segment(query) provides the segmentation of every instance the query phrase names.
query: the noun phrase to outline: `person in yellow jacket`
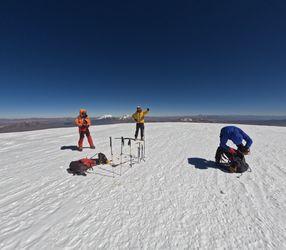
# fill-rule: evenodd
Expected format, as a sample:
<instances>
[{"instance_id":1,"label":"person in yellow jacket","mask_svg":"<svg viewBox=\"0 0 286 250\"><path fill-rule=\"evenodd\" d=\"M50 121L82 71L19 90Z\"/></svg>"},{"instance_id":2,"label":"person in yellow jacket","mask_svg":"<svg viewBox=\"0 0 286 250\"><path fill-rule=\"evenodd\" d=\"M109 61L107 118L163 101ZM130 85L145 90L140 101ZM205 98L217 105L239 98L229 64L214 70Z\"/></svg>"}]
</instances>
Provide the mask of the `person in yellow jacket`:
<instances>
[{"instance_id":1,"label":"person in yellow jacket","mask_svg":"<svg viewBox=\"0 0 286 250\"><path fill-rule=\"evenodd\" d=\"M89 118L85 109L80 109L79 115L75 120L75 122L79 129L79 133L78 150L82 152L83 144L84 137L86 134L90 148L94 149L95 148L92 138L90 134L89 127L91 124L90 118Z\"/></svg>"},{"instance_id":2,"label":"person in yellow jacket","mask_svg":"<svg viewBox=\"0 0 286 250\"><path fill-rule=\"evenodd\" d=\"M149 112L149 108L148 107L146 111L143 111L141 107L139 106L138 105L137 110L132 116L132 117L136 123L136 126L135 139L137 139L139 131L140 129L141 135L141 140L144 140L144 126L145 120L144 122L145 114L146 116Z\"/></svg>"}]
</instances>

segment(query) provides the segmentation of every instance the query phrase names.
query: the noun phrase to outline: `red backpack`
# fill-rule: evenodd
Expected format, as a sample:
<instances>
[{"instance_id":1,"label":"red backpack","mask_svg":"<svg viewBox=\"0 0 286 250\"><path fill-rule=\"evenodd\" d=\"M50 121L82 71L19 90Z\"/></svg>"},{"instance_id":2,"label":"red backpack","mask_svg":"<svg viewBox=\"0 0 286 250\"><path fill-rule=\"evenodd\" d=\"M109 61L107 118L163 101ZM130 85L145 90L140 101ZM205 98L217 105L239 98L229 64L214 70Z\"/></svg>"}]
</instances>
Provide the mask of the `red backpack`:
<instances>
[{"instance_id":1,"label":"red backpack","mask_svg":"<svg viewBox=\"0 0 286 250\"><path fill-rule=\"evenodd\" d=\"M68 172L73 174L76 175L86 175L86 171L94 166L102 164L108 164L109 162L105 155L103 153L99 153L97 159L92 159L84 158L77 161L72 161L69 166Z\"/></svg>"},{"instance_id":2,"label":"red backpack","mask_svg":"<svg viewBox=\"0 0 286 250\"><path fill-rule=\"evenodd\" d=\"M94 159L82 158L84 159L81 159L78 161L87 167L87 169L91 168L96 165L96 161Z\"/></svg>"},{"instance_id":3,"label":"red backpack","mask_svg":"<svg viewBox=\"0 0 286 250\"><path fill-rule=\"evenodd\" d=\"M77 161L72 161L69 166L68 172L74 175L81 175L86 176L86 171L96 165L96 161L91 159L84 158Z\"/></svg>"}]
</instances>

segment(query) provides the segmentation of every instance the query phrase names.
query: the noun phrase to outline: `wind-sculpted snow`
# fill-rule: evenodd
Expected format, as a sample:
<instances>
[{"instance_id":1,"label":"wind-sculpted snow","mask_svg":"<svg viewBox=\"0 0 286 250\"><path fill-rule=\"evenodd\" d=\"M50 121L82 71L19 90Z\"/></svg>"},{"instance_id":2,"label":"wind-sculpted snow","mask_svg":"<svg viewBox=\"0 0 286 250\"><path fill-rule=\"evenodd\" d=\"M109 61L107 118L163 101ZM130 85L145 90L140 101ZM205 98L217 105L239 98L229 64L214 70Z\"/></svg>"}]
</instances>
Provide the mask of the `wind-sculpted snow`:
<instances>
[{"instance_id":1,"label":"wind-sculpted snow","mask_svg":"<svg viewBox=\"0 0 286 250\"><path fill-rule=\"evenodd\" d=\"M108 125L91 128L97 151L85 148L83 152L72 151L78 139L77 128L56 129L0 135L0 153L1 157L0 178L0 249L286 249L286 128L257 126L240 126L254 139L251 155L246 158L253 171L242 175L226 173L216 168L212 162L218 142L219 132L223 125L217 124L164 123L156 124L146 124L146 161L131 167L126 163L122 168L122 175L119 176L120 166L115 168L114 179L111 167L105 166L97 167L85 177L69 175L66 171L70 162L103 151L109 158L109 136L133 136L134 126L130 124ZM119 141L114 141L115 153L119 154Z\"/></svg>"}]
</instances>

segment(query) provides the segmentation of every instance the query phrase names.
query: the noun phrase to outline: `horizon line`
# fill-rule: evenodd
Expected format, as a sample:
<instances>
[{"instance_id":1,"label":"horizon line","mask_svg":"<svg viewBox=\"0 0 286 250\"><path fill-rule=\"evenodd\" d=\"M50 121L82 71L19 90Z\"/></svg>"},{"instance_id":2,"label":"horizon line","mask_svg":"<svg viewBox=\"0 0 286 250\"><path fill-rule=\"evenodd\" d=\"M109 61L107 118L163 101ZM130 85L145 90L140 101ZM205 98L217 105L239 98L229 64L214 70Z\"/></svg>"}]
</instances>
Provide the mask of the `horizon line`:
<instances>
[{"instance_id":1,"label":"horizon line","mask_svg":"<svg viewBox=\"0 0 286 250\"><path fill-rule=\"evenodd\" d=\"M156 118L165 117L198 117L202 116L215 117L231 117L235 116L240 117L265 117L286 118L286 114L284 115L280 115L274 114L276 115L262 114L185 114L179 115L174 114L176 115L152 115L148 117L158 117ZM68 119L76 117L77 116L34 116L18 117L14 116L10 117L1 117L0 115L0 120L8 120L15 119L19 120L24 119ZM98 118L104 116L110 115L113 118L117 118L122 117L127 115L122 115L102 114L104 115L90 116L92 118Z\"/></svg>"}]
</instances>

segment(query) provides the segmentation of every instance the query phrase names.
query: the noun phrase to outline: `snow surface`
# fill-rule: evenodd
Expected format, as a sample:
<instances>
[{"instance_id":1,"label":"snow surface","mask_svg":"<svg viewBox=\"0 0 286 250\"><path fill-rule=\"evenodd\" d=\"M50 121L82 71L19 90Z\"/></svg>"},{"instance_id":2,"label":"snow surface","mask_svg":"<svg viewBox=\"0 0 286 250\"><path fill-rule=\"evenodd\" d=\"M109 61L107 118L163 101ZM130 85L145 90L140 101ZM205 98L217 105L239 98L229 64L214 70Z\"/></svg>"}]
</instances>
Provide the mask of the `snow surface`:
<instances>
[{"instance_id":1,"label":"snow surface","mask_svg":"<svg viewBox=\"0 0 286 250\"><path fill-rule=\"evenodd\" d=\"M75 145L78 139L77 128L66 128L27 132L0 134L1 175L0 184L0 249L185 249L286 249L286 190L285 186L286 174L286 128L259 126L240 126L254 139L251 155L246 158L253 171L242 175L226 173L213 167L212 163L203 160L213 160L218 141L219 132L223 125L217 124L164 123L146 124L146 161L131 167L126 164L122 169L122 176L118 175L120 167L113 168L117 171L113 179L111 166L103 166L87 176L72 176L66 172L70 162L98 152L109 154L109 136L133 136L134 124L105 125L91 128L97 151L85 148L82 153L68 149L60 150L62 146ZM119 152L119 142L114 142L116 154Z\"/></svg>"}]
</instances>

